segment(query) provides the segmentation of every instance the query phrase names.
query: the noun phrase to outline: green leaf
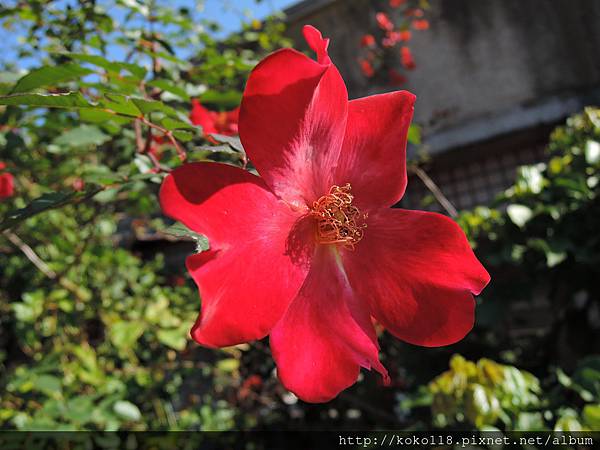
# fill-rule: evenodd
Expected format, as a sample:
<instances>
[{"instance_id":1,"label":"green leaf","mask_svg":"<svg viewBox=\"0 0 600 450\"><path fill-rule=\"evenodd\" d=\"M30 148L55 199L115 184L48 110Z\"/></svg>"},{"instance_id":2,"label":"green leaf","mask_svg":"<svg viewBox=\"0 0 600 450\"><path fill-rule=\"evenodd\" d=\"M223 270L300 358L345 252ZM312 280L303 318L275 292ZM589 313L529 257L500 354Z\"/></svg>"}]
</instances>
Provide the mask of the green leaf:
<instances>
[{"instance_id":1,"label":"green leaf","mask_svg":"<svg viewBox=\"0 0 600 450\"><path fill-rule=\"evenodd\" d=\"M80 117L83 122L95 123L104 125L108 122L112 121L118 124L125 124L130 122L135 119L132 117L127 117L119 116L109 112L99 109L90 109L84 108L79 111Z\"/></svg>"},{"instance_id":2,"label":"green leaf","mask_svg":"<svg viewBox=\"0 0 600 450\"><path fill-rule=\"evenodd\" d=\"M53 141L54 144L59 146L74 147L97 145L101 145L111 139L111 137L103 132L96 126L84 125L80 125L80 126L68 131L67 131Z\"/></svg>"},{"instance_id":3,"label":"green leaf","mask_svg":"<svg viewBox=\"0 0 600 450\"><path fill-rule=\"evenodd\" d=\"M218 142L227 144L233 149L245 155L245 151L239 137L235 136L228 136L214 133L210 135Z\"/></svg>"},{"instance_id":4,"label":"green leaf","mask_svg":"<svg viewBox=\"0 0 600 450\"><path fill-rule=\"evenodd\" d=\"M175 119L180 119L179 113L176 110L160 101L154 100L150 100L132 97L131 100L141 112L145 115L156 112L159 112L164 114Z\"/></svg>"},{"instance_id":5,"label":"green leaf","mask_svg":"<svg viewBox=\"0 0 600 450\"><path fill-rule=\"evenodd\" d=\"M196 241L197 245L197 251L201 252L209 249L209 245L208 241L206 237L195 232L191 230L181 223L177 222L162 231L165 233L171 235L175 237L187 237L192 239Z\"/></svg>"},{"instance_id":6,"label":"green leaf","mask_svg":"<svg viewBox=\"0 0 600 450\"><path fill-rule=\"evenodd\" d=\"M187 342L188 324L186 323L181 327L173 329L162 329L157 332L157 337L160 342L176 350L181 351L185 349Z\"/></svg>"},{"instance_id":7,"label":"green leaf","mask_svg":"<svg viewBox=\"0 0 600 450\"><path fill-rule=\"evenodd\" d=\"M531 209L524 205L516 204L512 204L507 207L507 213L512 222L521 228L533 217L533 213Z\"/></svg>"},{"instance_id":8,"label":"green leaf","mask_svg":"<svg viewBox=\"0 0 600 450\"><path fill-rule=\"evenodd\" d=\"M138 117L143 115L142 112L136 105L131 98L120 94L106 93L104 98L100 103L102 107L106 108L108 112L112 112L127 116L134 117Z\"/></svg>"},{"instance_id":9,"label":"green leaf","mask_svg":"<svg viewBox=\"0 0 600 450\"><path fill-rule=\"evenodd\" d=\"M591 165L598 163L600 160L600 143L596 141L592 140L587 140L585 147L585 154L586 162Z\"/></svg>"},{"instance_id":10,"label":"green leaf","mask_svg":"<svg viewBox=\"0 0 600 450\"><path fill-rule=\"evenodd\" d=\"M241 92L229 90L231 91L221 92L210 90L200 95L200 100L204 103L208 103L217 105L223 107L227 107L232 108L240 104L242 96Z\"/></svg>"},{"instance_id":11,"label":"green leaf","mask_svg":"<svg viewBox=\"0 0 600 450\"><path fill-rule=\"evenodd\" d=\"M92 108L96 107L86 100L80 92L70 92L63 94L17 94L0 97L0 105L15 105L39 107L72 108Z\"/></svg>"},{"instance_id":12,"label":"green leaf","mask_svg":"<svg viewBox=\"0 0 600 450\"><path fill-rule=\"evenodd\" d=\"M173 131L173 136L177 139L184 142L187 142L193 139L194 135L195 134L188 131L179 130L175 130L177 131Z\"/></svg>"},{"instance_id":13,"label":"green leaf","mask_svg":"<svg viewBox=\"0 0 600 450\"><path fill-rule=\"evenodd\" d=\"M583 416L584 420L589 427L593 430L600 430L600 403L595 405L586 405L583 410Z\"/></svg>"},{"instance_id":14,"label":"green leaf","mask_svg":"<svg viewBox=\"0 0 600 450\"><path fill-rule=\"evenodd\" d=\"M210 145L195 147L195 149L193 150L200 151L205 151L215 153L223 153L239 155L238 151L234 150L228 145L223 144L221 145L216 145L210 146Z\"/></svg>"},{"instance_id":15,"label":"green leaf","mask_svg":"<svg viewBox=\"0 0 600 450\"><path fill-rule=\"evenodd\" d=\"M219 360L216 365L218 369L219 370L227 373L231 373L239 369L239 367L240 363L238 359L232 358L228 358L220 360Z\"/></svg>"},{"instance_id":16,"label":"green leaf","mask_svg":"<svg viewBox=\"0 0 600 450\"><path fill-rule=\"evenodd\" d=\"M189 101L190 97L184 89L166 80L159 79L157 80L148 81L147 85L152 87L156 87L164 91L168 92L177 96L184 100Z\"/></svg>"},{"instance_id":17,"label":"green leaf","mask_svg":"<svg viewBox=\"0 0 600 450\"><path fill-rule=\"evenodd\" d=\"M198 131L198 127L190 123L184 122L180 120L176 120L169 117L167 117L160 121L160 125L169 130L173 130L182 129L192 130L194 133Z\"/></svg>"},{"instance_id":18,"label":"green leaf","mask_svg":"<svg viewBox=\"0 0 600 450\"><path fill-rule=\"evenodd\" d=\"M113 344L119 349L131 349L143 333L145 330L145 324L134 321L127 322L123 320L112 325L110 331L110 338Z\"/></svg>"},{"instance_id":19,"label":"green leaf","mask_svg":"<svg viewBox=\"0 0 600 450\"><path fill-rule=\"evenodd\" d=\"M127 71L139 79L143 79L146 75L147 71L144 67L129 63L110 61L98 55L94 55L73 53L64 53L65 56L103 68L110 72L119 73L122 69Z\"/></svg>"},{"instance_id":20,"label":"green leaf","mask_svg":"<svg viewBox=\"0 0 600 450\"><path fill-rule=\"evenodd\" d=\"M43 374L38 377L35 381L35 389L48 395L49 396L54 396L61 391L62 387L61 381L58 377L50 375Z\"/></svg>"},{"instance_id":21,"label":"green leaf","mask_svg":"<svg viewBox=\"0 0 600 450\"><path fill-rule=\"evenodd\" d=\"M19 80L12 90L12 94L28 92L35 89L48 86L55 86L63 82L75 80L79 79L84 76L93 73L92 70L82 67L77 64L66 64L58 66L49 66L33 70Z\"/></svg>"},{"instance_id":22,"label":"green leaf","mask_svg":"<svg viewBox=\"0 0 600 450\"><path fill-rule=\"evenodd\" d=\"M411 124L409 128L408 135L408 141L413 144L415 145L419 145L422 143L421 132L421 127L417 125Z\"/></svg>"},{"instance_id":23,"label":"green leaf","mask_svg":"<svg viewBox=\"0 0 600 450\"><path fill-rule=\"evenodd\" d=\"M70 421L81 424L86 423L91 420L94 410L94 397L87 395L83 395L81 396L69 399L66 406L64 417Z\"/></svg>"},{"instance_id":24,"label":"green leaf","mask_svg":"<svg viewBox=\"0 0 600 450\"><path fill-rule=\"evenodd\" d=\"M141 418L141 412L138 407L134 404L128 401L118 401L114 403L113 409L116 414L123 419L130 421L139 421Z\"/></svg>"},{"instance_id":25,"label":"green leaf","mask_svg":"<svg viewBox=\"0 0 600 450\"><path fill-rule=\"evenodd\" d=\"M102 190L102 188L95 187L91 187L82 192L76 191L69 191L46 193L35 199L25 207L20 209L9 212L5 217L4 221L0 223L0 231L10 228L19 223L31 217L51 209L59 208L73 202L85 199L90 198Z\"/></svg>"}]
</instances>

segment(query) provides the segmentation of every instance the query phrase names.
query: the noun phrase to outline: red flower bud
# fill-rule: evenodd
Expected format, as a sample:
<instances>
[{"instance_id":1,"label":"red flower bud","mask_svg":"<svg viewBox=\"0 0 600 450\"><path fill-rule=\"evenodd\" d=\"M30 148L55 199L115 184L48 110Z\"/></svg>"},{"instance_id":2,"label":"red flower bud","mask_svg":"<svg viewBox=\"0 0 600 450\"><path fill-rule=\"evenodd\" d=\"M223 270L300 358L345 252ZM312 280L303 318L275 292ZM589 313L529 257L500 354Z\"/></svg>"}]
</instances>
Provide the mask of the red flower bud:
<instances>
[{"instance_id":1,"label":"red flower bud","mask_svg":"<svg viewBox=\"0 0 600 450\"><path fill-rule=\"evenodd\" d=\"M386 13L382 12L378 12L375 17L378 24L381 29L388 31L392 30L394 28L394 24L391 21Z\"/></svg>"}]
</instances>

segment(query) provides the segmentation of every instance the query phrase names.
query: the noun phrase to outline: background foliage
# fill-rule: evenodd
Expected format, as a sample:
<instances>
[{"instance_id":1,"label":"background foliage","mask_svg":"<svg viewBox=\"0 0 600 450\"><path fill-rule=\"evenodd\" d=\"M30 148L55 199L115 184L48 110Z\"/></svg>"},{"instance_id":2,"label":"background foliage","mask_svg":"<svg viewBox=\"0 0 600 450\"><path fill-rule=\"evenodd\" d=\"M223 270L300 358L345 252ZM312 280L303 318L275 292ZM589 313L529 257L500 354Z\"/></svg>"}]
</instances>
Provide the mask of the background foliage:
<instances>
[{"instance_id":1,"label":"background foliage","mask_svg":"<svg viewBox=\"0 0 600 450\"><path fill-rule=\"evenodd\" d=\"M448 349L415 348L382 334L383 363L389 368L395 385L383 389L375 375L365 372L358 384L327 405L304 405L278 384L266 341L219 350L202 349L187 338L199 306L196 290L183 270L183 257L207 243L162 217L155 196L164 172L186 160L212 159L245 166L245 156L236 137L208 136L188 119L192 97L216 111L230 110L238 104L246 75L266 52L288 44L277 16L262 22L252 21L239 33L217 41L213 35L219 24L202 17L200 10L169 7L169 2L91 1L65 2L37 0L0 8L1 26L24 34L15 60L0 60L0 159L15 178L15 196L0 202L0 422L5 429L100 430L188 429L217 430L256 428L390 427L419 429L469 427L517 430L600 429L600 358L592 355L599 346L600 328L598 171L600 163L600 110L590 107L551 134L547 162L521 168L514 184L494 205L461 212L459 220L494 280L479 301L477 328L467 339ZM511 331L521 318L515 307L540 300L549 307L547 324L536 337L517 341ZM15 61L32 60L31 69L23 75Z\"/></svg>"}]
</instances>

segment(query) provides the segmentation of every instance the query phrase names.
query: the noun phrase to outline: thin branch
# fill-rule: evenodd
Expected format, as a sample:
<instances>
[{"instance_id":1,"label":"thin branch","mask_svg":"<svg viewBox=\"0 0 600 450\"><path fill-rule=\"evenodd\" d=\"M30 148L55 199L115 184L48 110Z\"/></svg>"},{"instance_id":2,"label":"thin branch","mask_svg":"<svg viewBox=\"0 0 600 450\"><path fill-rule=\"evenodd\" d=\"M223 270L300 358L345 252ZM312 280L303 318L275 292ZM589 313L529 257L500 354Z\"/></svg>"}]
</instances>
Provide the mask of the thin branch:
<instances>
[{"instance_id":1,"label":"thin branch","mask_svg":"<svg viewBox=\"0 0 600 450\"><path fill-rule=\"evenodd\" d=\"M8 238L8 240L18 248L45 276L51 279L55 279L57 275L35 252L32 248L20 239L17 235L12 232L8 231L4 231L4 235Z\"/></svg>"},{"instance_id":2,"label":"thin branch","mask_svg":"<svg viewBox=\"0 0 600 450\"><path fill-rule=\"evenodd\" d=\"M141 124L137 119L134 123L135 139L138 153L144 153L145 151L145 145L144 140L142 134Z\"/></svg>"},{"instance_id":3,"label":"thin branch","mask_svg":"<svg viewBox=\"0 0 600 450\"><path fill-rule=\"evenodd\" d=\"M57 280L59 284L72 293L80 300L86 300L86 293L82 292L78 286L70 280L64 277L59 277L56 272L51 269L35 252L29 245L22 241L20 237L11 231L6 230L3 233L11 243L17 247L27 258L30 262L48 278L52 280Z\"/></svg>"},{"instance_id":4,"label":"thin branch","mask_svg":"<svg viewBox=\"0 0 600 450\"><path fill-rule=\"evenodd\" d=\"M411 166L409 169L421 180L433 195L438 202L446 211L451 217L455 218L458 216L458 212L454 205L450 202L437 185L427 174L427 173L417 166Z\"/></svg>"},{"instance_id":5,"label":"thin branch","mask_svg":"<svg viewBox=\"0 0 600 450\"><path fill-rule=\"evenodd\" d=\"M177 152L180 159L184 161L187 157L185 150L182 148L173 135L172 131L164 128L158 125L151 122L143 116L139 116L136 120L144 124L149 127L153 128L159 131L165 135L169 140L175 148Z\"/></svg>"}]
</instances>

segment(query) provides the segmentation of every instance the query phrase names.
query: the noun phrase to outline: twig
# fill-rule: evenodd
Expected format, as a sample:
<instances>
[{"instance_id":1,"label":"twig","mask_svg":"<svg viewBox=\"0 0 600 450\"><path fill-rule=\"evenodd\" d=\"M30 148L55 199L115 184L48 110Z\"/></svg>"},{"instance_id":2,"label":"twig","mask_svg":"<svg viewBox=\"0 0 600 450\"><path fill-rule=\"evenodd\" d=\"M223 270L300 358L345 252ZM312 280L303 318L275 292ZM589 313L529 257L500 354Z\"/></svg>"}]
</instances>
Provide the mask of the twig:
<instances>
[{"instance_id":1,"label":"twig","mask_svg":"<svg viewBox=\"0 0 600 450\"><path fill-rule=\"evenodd\" d=\"M67 278L58 276L56 272L51 269L35 252L29 245L22 241L20 237L11 231L6 230L3 233L11 243L17 247L30 261L39 270L48 278L52 280L57 280L59 284L72 293L80 300L86 301L89 296L86 293L82 292L78 286Z\"/></svg>"},{"instance_id":2,"label":"twig","mask_svg":"<svg viewBox=\"0 0 600 450\"><path fill-rule=\"evenodd\" d=\"M164 128L147 120L144 116L140 116L136 120L142 123L149 127L156 129L165 135L169 140L175 148L177 152L180 159L184 161L187 157L185 150L182 148L173 135L172 131Z\"/></svg>"},{"instance_id":3,"label":"twig","mask_svg":"<svg viewBox=\"0 0 600 450\"><path fill-rule=\"evenodd\" d=\"M427 173L417 166L411 166L409 169L421 180L433 195L441 206L442 206L451 217L456 218L458 215L458 211L443 193L437 185L427 174Z\"/></svg>"},{"instance_id":4,"label":"twig","mask_svg":"<svg viewBox=\"0 0 600 450\"><path fill-rule=\"evenodd\" d=\"M145 145L142 134L141 126L140 122L136 120L134 123L135 139L138 153L144 153L145 151Z\"/></svg>"},{"instance_id":5,"label":"twig","mask_svg":"<svg viewBox=\"0 0 600 450\"><path fill-rule=\"evenodd\" d=\"M32 248L20 239L17 235L12 232L8 231L4 231L4 235L8 238L8 240L16 246L44 275L51 279L55 279L57 275L35 252Z\"/></svg>"}]
</instances>

